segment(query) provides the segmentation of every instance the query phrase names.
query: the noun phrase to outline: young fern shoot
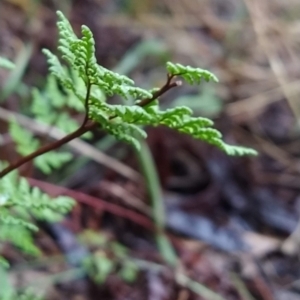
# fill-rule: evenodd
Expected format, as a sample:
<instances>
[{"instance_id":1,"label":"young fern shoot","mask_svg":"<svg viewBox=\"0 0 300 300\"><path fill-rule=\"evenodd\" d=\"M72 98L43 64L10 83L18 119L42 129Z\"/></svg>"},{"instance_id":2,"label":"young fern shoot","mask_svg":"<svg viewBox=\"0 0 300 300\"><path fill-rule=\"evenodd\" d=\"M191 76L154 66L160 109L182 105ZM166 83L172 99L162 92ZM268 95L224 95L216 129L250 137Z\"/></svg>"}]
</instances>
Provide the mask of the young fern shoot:
<instances>
[{"instance_id":1,"label":"young fern shoot","mask_svg":"<svg viewBox=\"0 0 300 300\"><path fill-rule=\"evenodd\" d=\"M72 133L68 134L65 138L42 147L0 171L0 178L27 162L41 155L57 148L93 129L100 128L120 140L128 143L139 149L139 139L147 137L146 133L141 127L145 125L157 126L163 125L196 138L217 147L229 155L257 155L255 150L244 147L229 145L222 140L222 135L217 129L213 128L213 121L203 117L193 117L191 109L185 106L176 107L165 110L160 110L159 97L171 89L181 85L181 81L177 79L178 77L190 84L198 84L204 81L218 81L215 75L206 70L169 62L166 64L167 74L167 80L164 86L150 90L146 90L135 86L133 80L128 77L111 71L98 64L95 55L95 42L92 33L88 27L83 25L81 31L83 37L77 38L69 22L59 10L57 23L59 34L59 44L58 49L61 54L62 60L66 62L71 71L78 77L82 84L78 85L78 79L75 83L73 78L58 57L47 49L42 50L47 57L51 74L56 77L65 90L74 94L85 111L85 117L80 127ZM134 105L115 105L108 103L106 99L117 94L126 99L132 96L135 100Z\"/></svg>"}]
</instances>

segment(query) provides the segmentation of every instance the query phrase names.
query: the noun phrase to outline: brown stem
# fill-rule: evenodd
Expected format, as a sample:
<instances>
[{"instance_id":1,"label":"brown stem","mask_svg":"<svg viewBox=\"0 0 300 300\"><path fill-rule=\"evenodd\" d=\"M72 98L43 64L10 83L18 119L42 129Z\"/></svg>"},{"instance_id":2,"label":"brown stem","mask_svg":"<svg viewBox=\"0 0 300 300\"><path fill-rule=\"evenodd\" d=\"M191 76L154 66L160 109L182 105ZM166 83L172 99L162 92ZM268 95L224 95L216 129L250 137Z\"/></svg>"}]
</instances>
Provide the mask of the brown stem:
<instances>
[{"instance_id":1,"label":"brown stem","mask_svg":"<svg viewBox=\"0 0 300 300\"><path fill-rule=\"evenodd\" d=\"M167 80L164 86L160 88L157 92L155 92L151 98L148 98L140 101L137 105L143 107L147 105L168 91L173 88L181 85L183 83L180 81L171 82L175 75L172 75L168 74L167 76Z\"/></svg>"},{"instance_id":2,"label":"brown stem","mask_svg":"<svg viewBox=\"0 0 300 300\"><path fill-rule=\"evenodd\" d=\"M40 148L36 151L22 158L14 163L11 164L0 172L0 178L4 177L6 175L12 171L18 168L24 164L41 155L58 148L72 140L78 137L96 127L97 123L92 123L82 127L82 126L72 133L71 133L63 138L52 143L46 145Z\"/></svg>"},{"instance_id":3,"label":"brown stem","mask_svg":"<svg viewBox=\"0 0 300 300\"><path fill-rule=\"evenodd\" d=\"M67 135L63 138L40 148L34 152L24 157L0 171L0 179L12 171L18 168L24 164L41 155L58 148L76 138L93 129L97 127L97 123L92 123L88 124L89 118L88 102L89 100L91 89L91 85L92 84L88 83L87 92L85 101L85 105L86 111L83 123L76 131ZM165 85L156 92L155 92L151 98L144 99L140 101L137 105L143 107L147 105L165 93L169 90L177 86L181 85L181 81L171 82L175 75L168 75ZM113 116L109 119L115 118L117 116Z\"/></svg>"},{"instance_id":4,"label":"brown stem","mask_svg":"<svg viewBox=\"0 0 300 300\"><path fill-rule=\"evenodd\" d=\"M7 167L0 171L0 179L12 171L18 168L24 164L41 155L58 148L72 140L80 136L89 131L97 125L96 123L87 124L89 111L88 110L88 103L90 95L91 89L91 85L88 81L87 87L87 91L85 101L85 109L86 107L85 116L82 125L76 130L73 132L67 135L63 138L54 142L41 147L37 150L26 156L11 164Z\"/></svg>"}]
</instances>

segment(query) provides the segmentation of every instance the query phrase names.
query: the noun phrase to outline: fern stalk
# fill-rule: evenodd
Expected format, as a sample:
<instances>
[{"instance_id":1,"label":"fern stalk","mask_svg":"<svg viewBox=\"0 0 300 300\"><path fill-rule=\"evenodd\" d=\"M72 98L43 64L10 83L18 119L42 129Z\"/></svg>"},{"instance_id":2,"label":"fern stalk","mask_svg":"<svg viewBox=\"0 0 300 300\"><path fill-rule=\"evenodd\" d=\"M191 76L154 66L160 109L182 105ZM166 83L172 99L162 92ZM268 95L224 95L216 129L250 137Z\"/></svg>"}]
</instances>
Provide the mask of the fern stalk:
<instances>
[{"instance_id":1,"label":"fern stalk","mask_svg":"<svg viewBox=\"0 0 300 300\"><path fill-rule=\"evenodd\" d=\"M167 236L165 232L165 208L160 186L159 179L153 158L149 148L146 142L142 140L140 143L141 147L140 151L136 151L137 156L139 160L146 182L149 194L152 204L153 218L155 222L156 230L156 240L159 250L165 261L169 263L172 266L176 266L177 261L177 257L174 249Z\"/></svg>"},{"instance_id":2,"label":"fern stalk","mask_svg":"<svg viewBox=\"0 0 300 300\"><path fill-rule=\"evenodd\" d=\"M14 163L11 164L7 167L0 171L0 179L9 173L37 157L48 152L56 149L76 138L79 137L85 133L88 132L97 126L97 124L93 123L91 123L84 126L77 129L77 130L61 139L54 142L46 145L40 148L36 151L20 159Z\"/></svg>"},{"instance_id":3,"label":"fern stalk","mask_svg":"<svg viewBox=\"0 0 300 300\"><path fill-rule=\"evenodd\" d=\"M7 167L0 171L0 179L12 171L18 168L24 164L43 154L56 149L76 138L81 136L85 133L88 132L97 126L97 124L93 122L94 123L87 124L89 120L88 115L88 104L92 85L88 82L86 95L85 100L85 105L86 111L84 119L81 126L73 132L67 135L63 138L52 143L46 145L42 147L30 154L11 164Z\"/></svg>"}]
</instances>

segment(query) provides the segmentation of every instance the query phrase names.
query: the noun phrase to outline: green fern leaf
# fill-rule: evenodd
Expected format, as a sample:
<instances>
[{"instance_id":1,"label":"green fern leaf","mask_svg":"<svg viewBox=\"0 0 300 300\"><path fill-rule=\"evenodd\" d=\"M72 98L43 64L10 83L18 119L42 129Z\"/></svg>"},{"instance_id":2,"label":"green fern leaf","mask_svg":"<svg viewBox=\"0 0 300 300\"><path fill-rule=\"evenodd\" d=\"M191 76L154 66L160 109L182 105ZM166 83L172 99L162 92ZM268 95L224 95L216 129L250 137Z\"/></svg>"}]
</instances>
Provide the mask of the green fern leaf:
<instances>
[{"instance_id":1,"label":"green fern leaf","mask_svg":"<svg viewBox=\"0 0 300 300\"><path fill-rule=\"evenodd\" d=\"M36 187L32 188L25 178L19 178L17 172L11 172L0 180L0 242L8 242L19 248L26 253L32 255L36 255L40 252L35 246L32 237L32 232L39 230L36 225L34 225L32 218L47 221L56 221L61 220L63 214L65 214L71 210L74 205L74 200L68 197L62 196L53 199Z\"/></svg>"},{"instance_id":2,"label":"green fern leaf","mask_svg":"<svg viewBox=\"0 0 300 300\"><path fill-rule=\"evenodd\" d=\"M70 69L75 71L86 85L79 94L68 77L57 57L47 50L43 51L47 55L51 73L77 97L81 103L85 103L88 108L88 117L108 133L114 135L117 139L128 142L139 149L139 138L146 138L146 133L140 126L150 125L154 126L163 125L194 137L215 146L230 155L254 155L256 151L243 147L231 146L222 141L222 136L220 132L213 128L213 121L202 117L196 118L192 116L193 112L188 107L178 107L164 111L160 111L158 99L152 99L160 90L156 88L149 91L135 86L133 81L126 76L115 73L97 64L95 56L95 42L92 33L88 27L82 25L81 32L81 39L76 36L69 22L62 13L58 12L59 49L63 58L69 65ZM217 77L209 71L176 63L168 62L166 66L170 78L180 76L190 84L198 84L202 81L218 81ZM113 105L106 103L104 97L98 96L102 92L107 96L118 95L125 99L132 96L135 100L135 105ZM141 103L147 103L146 107L140 107ZM89 99L85 99L85 95L89 95ZM85 93L81 92L85 89Z\"/></svg>"},{"instance_id":3,"label":"green fern leaf","mask_svg":"<svg viewBox=\"0 0 300 300\"><path fill-rule=\"evenodd\" d=\"M170 75L183 77L189 84L193 84L195 83L199 84L203 78L206 82L213 81L218 82L218 80L216 76L212 73L206 70L198 68L194 68L190 66L184 66L178 63L175 64L171 62L167 62L166 67Z\"/></svg>"}]
</instances>

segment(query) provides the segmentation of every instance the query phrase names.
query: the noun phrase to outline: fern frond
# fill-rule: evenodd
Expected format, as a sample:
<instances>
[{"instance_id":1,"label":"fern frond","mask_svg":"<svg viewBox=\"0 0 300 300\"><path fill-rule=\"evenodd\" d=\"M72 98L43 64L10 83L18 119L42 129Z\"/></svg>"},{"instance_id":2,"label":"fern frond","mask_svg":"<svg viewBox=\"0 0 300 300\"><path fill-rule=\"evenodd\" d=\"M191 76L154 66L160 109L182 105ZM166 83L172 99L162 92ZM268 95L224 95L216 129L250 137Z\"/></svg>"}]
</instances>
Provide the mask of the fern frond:
<instances>
[{"instance_id":1,"label":"fern frond","mask_svg":"<svg viewBox=\"0 0 300 300\"><path fill-rule=\"evenodd\" d=\"M6 207L12 207L17 206L26 209L30 209L33 214L40 219L47 220L56 220L57 215L64 214L70 210L74 204L74 202L71 198L62 196L52 199L48 194L44 193L36 187L32 188L31 187L28 182L25 178L18 178L13 172L3 178L0 182L0 195L5 195L6 199L5 203L1 206ZM49 215L49 211L51 211L53 215L48 219ZM25 222L23 225L25 226Z\"/></svg>"},{"instance_id":2,"label":"fern frond","mask_svg":"<svg viewBox=\"0 0 300 300\"><path fill-rule=\"evenodd\" d=\"M16 172L11 172L0 180L0 242L8 242L19 248L26 253L32 255L36 255L40 252L34 245L32 238L32 232L39 230L32 220L33 217L40 220L49 221L56 221L61 220L63 214L69 212L74 205L74 200L68 197L62 196L52 199L48 194L44 193L36 187L32 188L25 178L20 178Z\"/></svg>"},{"instance_id":3,"label":"fern frond","mask_svg":"<svg viewBox=\"0 0 300 300\"><path fill-rule=\"evenodd\" d=\"M256 150L249 148L241 146L239 146L229 145L221 141L223 145L220 147L219 148L225 152L227 154L231 156L255 156L258 154Z\"/></svg>"},{"instance_id":4,"label":"fern frond","mask_svg":"<svg viewBox=\"0 0 300 300\"><path fill-rule=\"evenodd\" d=\"M84 106L77 98L74 93L66 89L63 89L63 86L59 86L58 80L52 75L47 76L45 88L41 91L35 88L32 91L33 103L31 107L31 111L37 116L43 116L42 121L44 121L44 118L47 114L52 116L57 114L55 112L66 108L70 108L78 112L84 112ZM75 73L70 70L65 69L67 73L71 78L73 86L76 86L78 94L83 93L84 85L81 79L77 77Z\"/></svg>"},{"instance_id":5,"label":"fern frond","mask_svg":"<svg viewBox=\"0 0 300 300\"><path fill-rule=\"evenodd\" d=\"M10 243L21 250L25 253L32 256L38 256L40 253L39 249L34 245L34 243L31 230L23 226L20 226L20 224L11 225L13 224L11 224L1 225L0 238L0 242Z\"/></svg>"},{"instance_id":6,"label":"fern frond","mask_svg":"<svg viewBox=\"0 0 300 300\"><path fill-rule=\"evenodd\" d=\"M9 131L12 138L16 145L16 148L17 152L24 156L25 156L33 152L39 148L40 144L38 140L34 138L33 134L29 131L19 125L15 119L12 119L9 124Z\"/></svg>"},{"instance_id":7,"label":"fern frond","mask_svg":"<svg viewBox=\"0 0 300 300\"><path fill-rule=\"evenodd\" d=\"M66 70L62 65L59 60L57 56L52 53L47 49L43 49L43 53L46 55L49 66L49 71L59 80L60 84L67 89L72 90L73 88L73 83Z\"/></svg>"},{"instance_id":8,"label":"fern frond","mask_svg":"<svg viewBox=\"0 0 300 300\"><path fill-rule=\"evenodd\" d=\"M2 233L2 229L4 226L8 226L8 228L12 228L15 226L17 226L19 228L24 228L33 231L37 231L38 229L36 226L29 222L28 222L16 217L13 217L9 211L5 209L1 208L0 213L0 221L1 227L0 240L1 238Z\"/></svg>"},{"instance_id":9,"label":"fern frond","mask_svg":"<svg viewBox=\"0 0 300 300\"><path fill-rule=\"evenodd\" d=\"M184 66L178 63L167 62L166 67L170 75L183 77L189 84L193 84L195 83L200 84L201 80L203 79L208 82L213 81L218 82L218 80L216 76L212 73L206 70L198 68L194 68L190 66Z\"/></svg>"},{"instance_id":10,"label":"fern frond","mask_svg":"<svg viewBox=\"0 0 300 300\"><path fill-rule=\"evenodd\" d=\"M74 203L74 201L67 197L59 197L53 200L51 197L46 194L41 192L38 188L31 188L26 179L24 178L19 179L13 172L2 179L0 183L0 195L5 197L6 201L0 206L1 210L1 220L6 223L13 222L8 218L6 216L4 208L8 208L16 206L24 208L32 208L38 211L39 210L49 209L57 213L64 213L70 209ZM21 226L27 226L26 223L22 223ZM33 230L35 228L29 228Z\"/></svg>"},{"instance_id":11,"label":"fern frond","mask_svg":"<svg viewBox=\"0 0 300 300\"><path fill-rule=\"evenodd\" d=\"M34 165L45 174L50 174L53 170L58 169L63 165L68 162L72 160L73 156L70 152L54 151L50 151L52 152L45 153L45 154L38 157L34 160Z\"/></svg>"},{"instance_id":12,"label":"fern frond","mask_svg":"<svg viewBox=\"0 0 300 300\"><path fill-rule=\"evenodd\" d=\"M86 93L91 86L99 88L96 91L92 89L88 102L88 118L99 124L102 129L113 135L118 139L128 142L139 149L139 138L147 137L145 131L139 126L149 125L153 126L164 125L183 133L187 134L217 147L230 155L255 155L255 151L247 148L231 146L222 141L222 136L220 132L213 128L213 122L209 119L200 117L196 118L192 116L192 111L186 107L178 107L164 111L159 110L159 102L155 98L160 96L160 89L155 88L149 91L135 86L133 81L126 76L115 73L97 64L95 56L95 42L92 33L88 27L83 26L81 31L82 37L78 38L75 34L68 20L64 17L62 13L58 11L59 48L63 59L68 62L70 69L75 70L78 74L85 84ZM166 65L170 81L173 77L180 76L190 84L201 83L202 80L209 81L218 81L217 77L212 73L206 70L189 66L184 66L177 63L168 62ZM112 105L107 103L103 97L98 97L96 93L100 89L107 96L119 95L125 99L132 96L135 100L135 105ZM62 84L67 86L63 71L58 59L54 58L53 55L46 50L46 54L50 65L50 71L60 80L65 80ZM76 96L76 87L69 87ZM79 100L85 103L85 97L81 95ZM141 107L141 103L147 103L146 107Z\"/></svg>"},{"instance_id":13,"label":"fern frond","mask_svg":"<svg viewBox=\"0 0 300 300\"><path fill-rule=\"evenodd\" d=\"M76 71L79 77L83 80L86 85L97 85L107 96L120 95L126 99L130 96L137 98L151 97L153 95L145 90L138 87L134 87L134 81L126 76L115 73L97 64L95 53L95 43L92 32L90 30L87 26L82 26L81 30L82 38L78 38L73 31L69 22L60 11L57 13L59 20L57 24L59 31L59 44L58 48L62 55L62 57L69 65L71 69ZM47 57L51 73L58 78L62 85L69 89L75 91L76 90L65 75L64 69L55 55L48 50L42 50Z\"/></svg>"}]
</instances>

